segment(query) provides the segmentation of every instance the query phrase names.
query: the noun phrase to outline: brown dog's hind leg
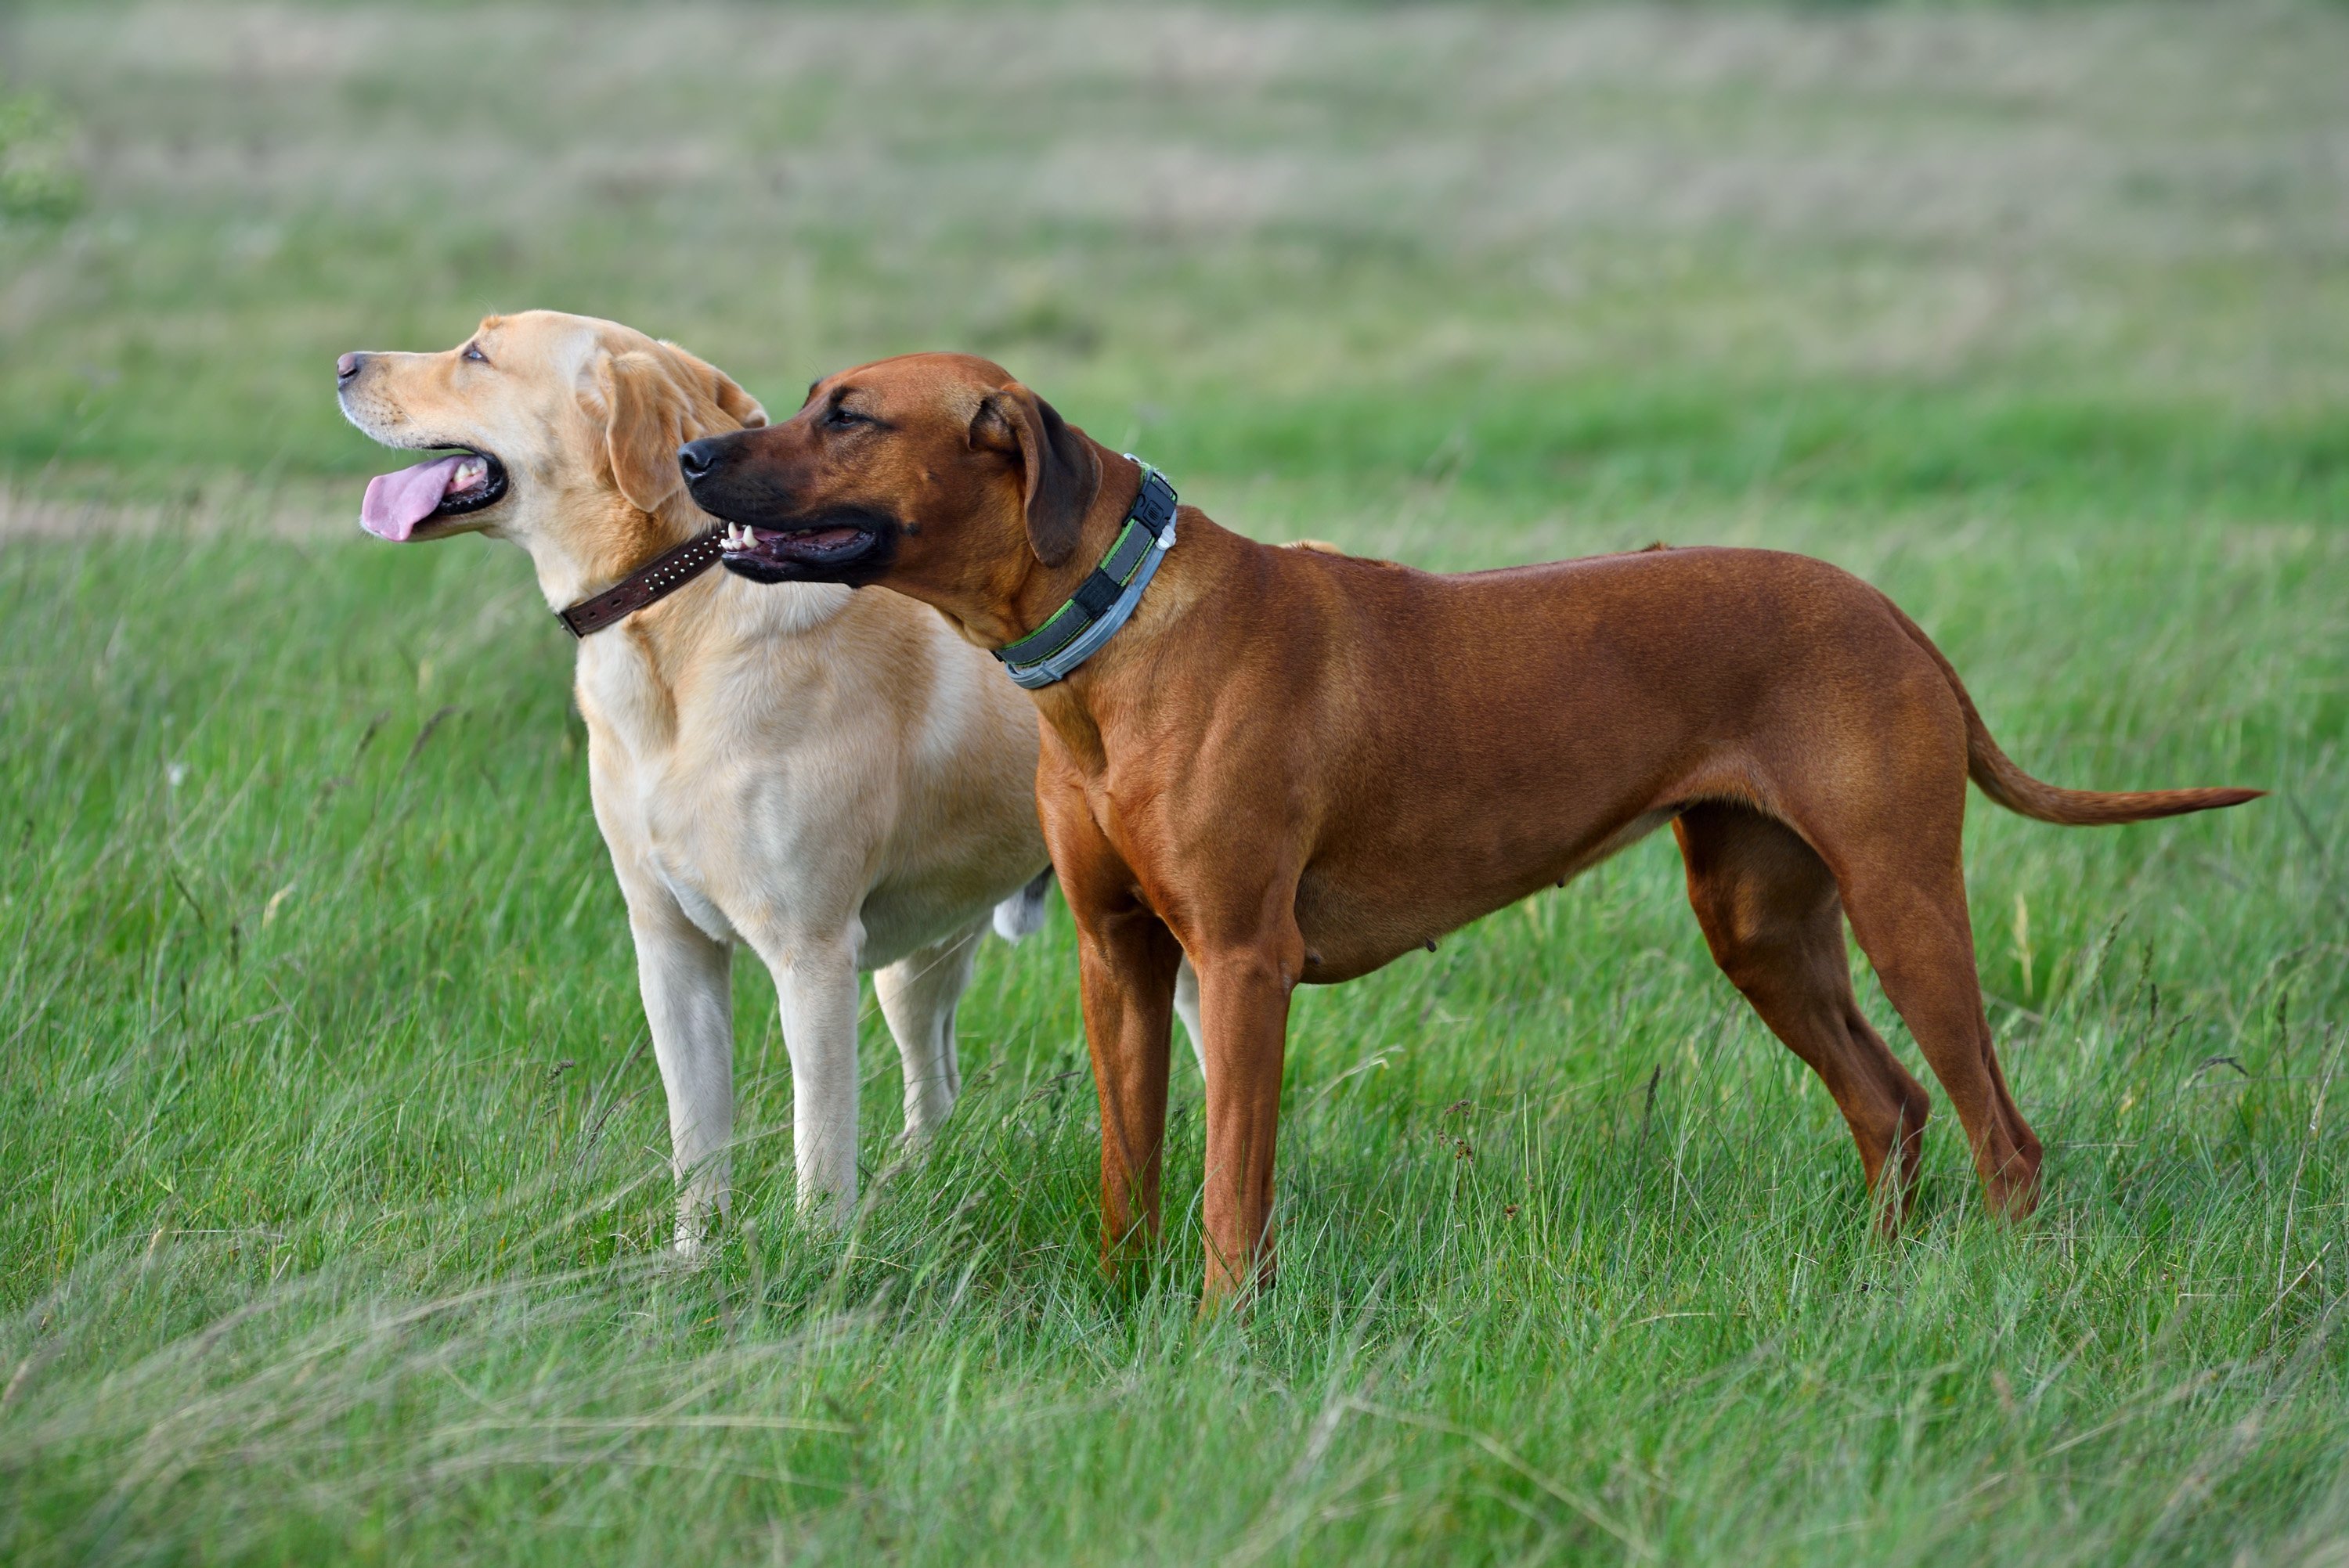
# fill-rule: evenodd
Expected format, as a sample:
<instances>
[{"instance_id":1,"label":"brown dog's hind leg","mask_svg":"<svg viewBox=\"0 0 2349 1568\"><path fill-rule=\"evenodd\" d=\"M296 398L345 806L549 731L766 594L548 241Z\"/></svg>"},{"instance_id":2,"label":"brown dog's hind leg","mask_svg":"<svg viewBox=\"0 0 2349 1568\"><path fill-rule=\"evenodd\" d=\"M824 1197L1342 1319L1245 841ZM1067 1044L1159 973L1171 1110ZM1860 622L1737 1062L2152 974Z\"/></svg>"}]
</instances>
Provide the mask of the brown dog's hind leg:
<instances>
[{"instance_id":1,"label":"brown dog's hind leg","mask_svg":"<svg viewBox=\"0 0 2349 1568\"><path fill-rule=\"evenodd\" d=\"M2038 1204L2042 1149L2011 1095L1996 1056L1982 1000L1958 848L1952 831L1944 844L1937 834L1878 836L1868 852L1846 864L1838 882L1855 936L1873 965L1884 992L1909 1027L1961 1121L1992 1211L2016 1220L2030 1214Z\"/></svg>"},{"instance_id":2,"label":"brown dog's hind leg","mask_svg":"<svg viewBox=\"0 0 2349 1568\"><path fill-rule=\"evenodd\" d=\"M1896 1230L1914 1191L1920 1142L1929 1110L1927 1092L1897 1059L1862 1016L1852 987L1844 938L1842 907L1833 878L1817 855L1792 830L1748 808L1707 802L1683 812L1673 826L1686 864L1689 898L1717 963L1771 1030L1822 1078L1847 1122L1887 1234Z\"/></svg>"}]
</instances>

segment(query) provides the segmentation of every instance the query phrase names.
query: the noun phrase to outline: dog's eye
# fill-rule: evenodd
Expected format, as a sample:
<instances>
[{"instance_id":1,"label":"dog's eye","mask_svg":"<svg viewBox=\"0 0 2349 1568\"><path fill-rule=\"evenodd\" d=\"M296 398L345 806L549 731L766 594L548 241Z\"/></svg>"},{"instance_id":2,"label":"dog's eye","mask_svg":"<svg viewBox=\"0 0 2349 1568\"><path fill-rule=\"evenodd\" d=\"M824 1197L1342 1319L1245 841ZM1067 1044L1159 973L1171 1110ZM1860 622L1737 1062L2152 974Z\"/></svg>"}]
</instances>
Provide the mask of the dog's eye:
<instances>
[{"instance_id":1,"label":"dog's eye","mask_svg":"<svg viewBox=\"0 0 2349 1568\"><path fill-rule=\"evenodd\" d=\"M484 364L488 363L486 356L481 351L477 344L469 343L462 351L461 357L469 361Z\"/></svg>"},{"instance_id":2,"label":"dog's eye","mask_svg":"<svg viewBox=\"0 0 2349 1568\"><path fill-rule=\"evenodd\" d=\"M824 423L829 427L842 428L871 422L870 417L845 407L835 406L825 416Z\"/></svg>"}]
</instances>

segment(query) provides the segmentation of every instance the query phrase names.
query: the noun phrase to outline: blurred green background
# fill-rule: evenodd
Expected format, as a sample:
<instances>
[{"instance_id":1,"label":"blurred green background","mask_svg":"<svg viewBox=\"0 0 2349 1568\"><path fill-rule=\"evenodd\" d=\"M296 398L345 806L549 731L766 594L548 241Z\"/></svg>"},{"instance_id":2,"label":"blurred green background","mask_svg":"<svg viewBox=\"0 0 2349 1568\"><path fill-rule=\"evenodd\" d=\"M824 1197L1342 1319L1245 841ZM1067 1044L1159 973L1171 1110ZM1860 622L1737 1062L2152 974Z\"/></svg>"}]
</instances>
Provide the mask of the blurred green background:
<instances>
[{"instance_id":1,"label":"blurred green background","mask_svg":"<svg viewBox=\"0 0 2349 1568\"><path fill-rule=\"evenodd\" d=\"M458 6L17 4L0 14L0 1557L12 1562L595 1561L2341 1563L2349 1533L2349 1155L2337 1081L2349 997L2349 12L2336 5ZM1850 1147L1825 1092L1748 1015L1706 958L1663 839L1360 984L1299 996L1286 1083L1281 1286L1248 1318L1196 1324L1197 1084L1180 1063L1165 1263L1112 1285L1091 1264L1093 1137L1067 923L986 956L960 1022L970 1091L933 1161L897 1163L895 1053L867 1016L869 1208L848 1239L802 1231L789 1209L790 1082L765 977L737 965L743 1224L697 1273L665 1266L666 1135L618 899L589 816L569 656L518 552L481 540L395 551L354 527L363 477L397 463L338 419L329 366L341 349L452 346L482 314L532 305L612 315L709 356L781 411L822 371L908 348L994 356L1099 438L1144 453L1225 524L1460 569L1648 543L1753 542L1824 554L1886 588L1940 641L2021 763L2071 785L2261 784L2276 797L2220 817L2069 834L1974 806L1968 858L1982 971L2009 1076L2050 1151L2048 1205L2020 1229L1983 1222L1952 1118L1936 1112L1921 1214L1899 1244L1872 1242ZM1915 1051L1863 975L1862 1002L1912 1064Z\"/></svg>"},{"instance_id":2,"label":"blurred green background","mask_svg":"<svg viewBox=\"0 0 2349 1568\"><path fill-rule=\"evenodd\" d=\"M1782 486L1876 500L2070 482L2337 496L2349 449L2337 415L2349 361L2344 18L2330 8L1591 9L730 8L30 6L5 22L9 75L46 108L87 195L71 222L13 217L0 234L0 459L23 485L112 493L363 470L375 460L322 392L335 351L453 345L482 313L534 304L618 317L703 353L781 407L818 372L884 354L950 343L1001 357L1108 439L1137 439L1194 473L1363 483L1356 504L1394 508L1416 480L1504 490L1552 513Z\"/></svg>"}]
</instances>

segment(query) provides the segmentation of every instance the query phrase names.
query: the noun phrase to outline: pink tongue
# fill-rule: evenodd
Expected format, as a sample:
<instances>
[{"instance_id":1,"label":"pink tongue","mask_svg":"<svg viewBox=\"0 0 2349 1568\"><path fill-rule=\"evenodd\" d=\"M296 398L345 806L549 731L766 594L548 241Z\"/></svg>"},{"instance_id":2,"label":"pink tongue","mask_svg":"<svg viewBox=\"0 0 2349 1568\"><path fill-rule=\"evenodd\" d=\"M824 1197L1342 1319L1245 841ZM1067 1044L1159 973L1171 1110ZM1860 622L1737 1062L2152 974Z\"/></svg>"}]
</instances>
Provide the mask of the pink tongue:
<instances>
[{"instance_id":1,"label":"pink tongue","mask_svg":"<svg viewBox=\"0 0 2349 1568\"><path fill-rule=\"evenodd\" d=\"M378 476L370 480L363 499L361 522L366 531L395 542L409 541L416 525L434 512L446 490L448 480L457 465L466 460L464 453L429 460L394 473Z\"/></svg>"}]
</instances>

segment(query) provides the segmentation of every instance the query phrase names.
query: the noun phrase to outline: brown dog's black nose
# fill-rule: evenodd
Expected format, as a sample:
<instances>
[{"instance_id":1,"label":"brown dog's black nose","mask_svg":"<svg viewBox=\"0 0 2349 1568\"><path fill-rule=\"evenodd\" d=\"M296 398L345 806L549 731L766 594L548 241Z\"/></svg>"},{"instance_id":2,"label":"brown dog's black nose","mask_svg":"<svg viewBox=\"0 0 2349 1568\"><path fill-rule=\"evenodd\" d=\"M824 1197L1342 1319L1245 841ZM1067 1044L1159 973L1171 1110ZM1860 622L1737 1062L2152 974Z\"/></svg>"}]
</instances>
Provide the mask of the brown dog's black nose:
<instances>
[{"instance_id":1,"label":"brown dog's black nose","mask_svg":"<svg viewBox=\"0 0 2349 1568\"><path fill-rule=\"evenodd\" d=\"M705 438L681 447L677 455L680 469L688 483L699 480L707 476L717 464L720 453L716 438Z\"/></svg>"},{"instance_id":2,"label":"brown dog's black nose","mask_svg":"<svg viewBox=\"0 0 2349 1568\"><path fill-rule=\"evenodd\" d=\"M346 352L339 356L336 365L338 385L347 383L357 375L365 362L365 356L356 352Z\"/></svg>"}]
</instances>

